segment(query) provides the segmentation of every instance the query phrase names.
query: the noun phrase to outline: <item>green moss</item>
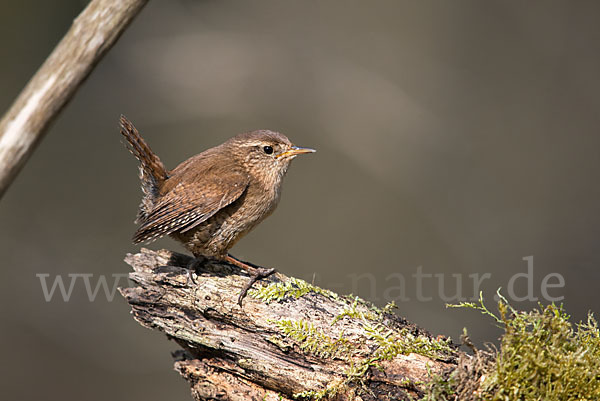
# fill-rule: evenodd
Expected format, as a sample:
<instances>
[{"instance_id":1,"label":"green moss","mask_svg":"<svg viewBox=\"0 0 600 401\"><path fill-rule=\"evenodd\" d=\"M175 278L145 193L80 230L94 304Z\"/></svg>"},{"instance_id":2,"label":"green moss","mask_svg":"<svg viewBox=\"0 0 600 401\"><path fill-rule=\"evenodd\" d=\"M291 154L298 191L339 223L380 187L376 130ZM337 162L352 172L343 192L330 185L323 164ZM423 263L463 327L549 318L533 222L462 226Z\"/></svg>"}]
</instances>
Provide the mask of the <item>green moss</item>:
<instances>
[{"instance_id":1,"label":"green moss","mask_svg":"<svg viewBox=\"0 0 600 401\"><path fill-rule=\"evenodd\" d=\"M347 394L346 395L345 399L356 399L349 394L355 395L357 391L363 391L361 387L365 378L365 374L370 365L363 363L356 365L351 359L349 368L345 373L346 377L343 379L329 384L326 388L319 391L306 391L294 394L292 397L316 401L319 401L323 399L334 399L336 395L343 393ZM349 387L351 383L359 384L353 388Z\"/></svg>"},{"instance_id":2,"label":"green moss","mask_svg":"<svg viewBox=\"0 0 600 401\"><path fill-rule=\"evenodd\" d=\"M346 360L349 365L345 372L345 379L319 391L307 391L293 395L294 397L315 400L319 400L332 397L340 392L348 390L351 383L357 384L356 388L362 388L366 375L370 368L380 369L379 361L390 360L400 354L418 353L433 358L444 358L453 352L448 344L449 340L437 340L422 336L416 336L405 330L397 331L388 329L380 323L373 324L362 315L358 314L365 332L364 340L360 345L353 344L344 338L334 339L324 334L310 323L303 320L297 321L286 319L280 320L274 323L285 335L293 340L302 350L323 358L338 358ZM359 353L359 348L367 341L372 343L375 347L368 358L352 358ZM415 383L407 383L407 387L414 387Z\"/></svg>"},{"instance_id":3,"label":"green moss","mask_svg":"<svg viewBox=\"0 0 600 401\"><path fill-rule=\"evenodd\" d=\"M334 339L320 331L310 323L304 320L297 321L286 319L282 319L274 323L288 338L290 338L304 351L323 358L337 358L345 360L349 363L349 367L345 373L345 378L339 381L331 383L324 389L317 391L310 390L294 394L293 397L299 399L307 399L317 401L324 399L330 399L339 393L348 389L348 384L363 377L370 365L367 363L361 363L357 366L352 358L358 347L342 337Z\"/></svg>"},{"instance_id":4,"label":"green moss","mask_svg":"<svg viewBox=\"0 0 600 401\"><path fill-rule=\"evenodd\" d=\"M338 394L338 392L342 387L343 383L333 383L326 388L322 390L318 391L305 391L293 394L293 399L306 399L310 400L319 401L325 399L329 399L333 397Z\"/></svg>"},{"instance_id":5,"label":"green moss","mask_svg":"<svg viewBox=\"0 0 600 401\"><path fill-rule=\"evenodd\" d=\"M479 304L459 304L458 306L476 309L487 315L492 316L504 329L499 352L495 362L487 373L481 388L480 399L497 401L520 400L542 400L546 401L573 400L600 400L600 335L597 322L590 313L586 322L572 325L562 306L551 305L545 306L540 305L531 312L517 311L501 296L498 305L499 315L488 311L481 296Z\"/></svg>"},{"instance_id":6,"label":"green moss","mask_svg":"<svg viewBox=\"0 0 600 401\"><path fill-rule=\"evenodd\" d=\"M600 400L600 342L597 323L590 314L587 323L573 328L562 308L552 305L529 312L520 312L509 317L507 309L500 304L500 314L506 330L501 342L501 347L495 370L484 383L484 391L496 400L523 399L568 400Z\"/></svg>"},{"instance_id":7,"label":"green moss","mask_svg":"<svg viewBox=\"0 0 600 401\"><path fill-rule=\"evenodd\" d=\"M333 325L337 322L345 317L348 317L353 319L370 320L377 320L381 318L381 312L375 308L371 310L363 311L356 309L359 304L360 298L356 297L352 303L349 308L345 308L342 312L335 317L330 325Z\"/></svg>"},{"instance_id":8,"label":"green moss","mask_svg":"<svg viewBox=\"0 0 600 401\"><path fill-rule=\"evenodd\" d=\"M380 369L380 361L392 359L400 354L417 353L431 358L444 359L455 353L449 346L450 340L439 340L420 335L414 335L407 329L400 330L387 328L383 323L385 315L392 312L396 305L391 303L380 309L357 297L339 297L332 292L315 287L301 280L292 279L284 283L275 283L254 292L253 296L268 302L290 297L298 298L310 292L316 292L335 299L343 300L348 306L332 320L331 326L343 318L356 319L364 331L361 339L356 339L352 342L342 336L338 338L331 338L306 320L282 319L273 323L286 337L291 339L303 351L322 358L337 358L347 361L348 367L344 373L344 378L338 382L331 383L324 389L317 391L306 391L294 394L294 398L317 400L329 399L340 393L350 391L355 392L367 391L366 378L370 368ZM416 383L407 383L407 387L415 387ZM281 347L284 343L271 341ZM363 355L367 350L367 356Z\"/></svg>"},{"instance_id":9,"label":"green moss","mask_svg":"<svg viewBox=\"0 0 600 401\"><path fill-rule=\"evenodd\" d=\"M458 304L446 304L446 308L465 308L474 309L479 311L484 314L489 316L494 319L498 323L502 324L502 320L492 312L486 307L483 301L483 293L480 291L478 303L468 302L462 302ZM498 289L497 295L505 302L505 305L509 305L505 298L500 294Z\"/></svg>"},{"instance_id":10,"label":"green moss","mask_svg":"<svg viewBox=\"0 0 600 401\"><path fill-rule=\"evenodd\" d=\"M296 399L308 399L318 401L322 400L323 398L327 396L327 389L323 389L325 390L317 391L305 391L293 394L293 398Z\"/></svg>"},{"instance_id":11,"label":"green moss","mask_svg":"<svg viewBox=\"0 0 600 401\"><path fill-rule=\"evenodd\" d=\"M440 340L420 335L411 334L406 328L399 331L390 330L381 324L372 325L364 322L363 326L367 334L368 338L376 342L378 347L373 354L374 358L380 360L391 360L398 355L402 354L405 355L412 353L418 354L435 359L444 359L455 352L450 347L450 338Z\"/></svg>"},{"instance_id":12,"label":"green moss","mask_svg":"<svg viewBox=\"0 0 600 401\"><path fill-rule=\"evenodd\" d=\"M417 353L431 358L444 359L455 353L449 346L450 340L439 340L420 335L414 335L407 329L400 330L387 328L383 323L386 314L391 314L396 306L393 302L380 309L358 297L345 296L341 297L330 291L322 289L299 279L291 278L285 282L272 283L259 289L250 291L249 295L267 302L280 301L286 298L299 298L311 293L316 293L329 298L342 301L347 305L342 312L332 319L331 326L345 318L357 320L364 331L362 337L351 342L342 335L338 338L332 338L306 320L281 319L273 322L282 334L293 341L302 351L323 358L335 358L345 360L348 364L343 378L318 391L306 391L294 394L294 398L318 400L331 398L342 392L368 391L365 381L370 368L380 369L380 361L390 360L400 354ZM269 341L283 349L290 346L273 335ZM417 385L414 383L407 383L407 387Z\"/></svg>"},{"instance_id":13,"label":"green moss","mask_svg":"<svg viewBox=\"0 0 600 401\"><path fill-rule=\"evenodd\" d=\"M292 339L302 350L323 358L333 358L335 357L344 359L347 358L352 348L350 344L345 338L333 339L314 327L314 325L304 320L298 320L282 319L274 323L281 330L283 334Z\"/></svg>"},{"instance_id":14,"label":"green moss","mask_svg":"<svg viewBox=\"0 0 600 401\"><path fill-rule=\"evenodd\" d=\"M272 283L264 287L255 290L251 290L247 293L253 297L264 301L268 303L274 300L276 301L280 301L287 297L299 298L309 293L316 293L334 299L339 299L338 295L333 292L310 284L303 280L295 278L290 278L288 281Z\"/></svg>"},{"instance_id":15,"label":"green moss","mask_svg":"<svg viewBox=\"0 0 600 401\"><path fill-rule=\"evenodd\" d=\"M382 310L383 314L387 313L392 314L394 310L394 309L398 309L398 307L392 299L392 301L387 303Z\"/></svg>"},{"instance_id":16,"label":"green moss","mask_svg":"<svg viewBox=\"0 0 600 401\"><path fill-rule=\"evenodd\" d=\"M445 377L441 375L430 375L430 379L425 386L424 392L424 396L419 401L445 401L456 400L454 388L455 384L452 376L448 377Z\"/></svg>"},{"instance_id":17,"label":"green moss","mask_svg":"<svg viewBox=\"0 0 600 401\"><path fill-rule=\"evenodd\" d=\"M361 325L365 331L365 337L376 342L378 346L371 359L380 360L390 360L400 354L405 354L415 353L432 358L443 359L454 352L450 347L450 339L439 340L420 335L414 336L407 328L399 331L388 329L382 324L384 314L391 313L393 309L397 308L394 302L389 303L382 309L372 307L365 311L358 309L359 301L363 301L356 297L350 308L345 309L333 319L332 325L345 317L359 320Z\"/></svg>"}]
</instances>

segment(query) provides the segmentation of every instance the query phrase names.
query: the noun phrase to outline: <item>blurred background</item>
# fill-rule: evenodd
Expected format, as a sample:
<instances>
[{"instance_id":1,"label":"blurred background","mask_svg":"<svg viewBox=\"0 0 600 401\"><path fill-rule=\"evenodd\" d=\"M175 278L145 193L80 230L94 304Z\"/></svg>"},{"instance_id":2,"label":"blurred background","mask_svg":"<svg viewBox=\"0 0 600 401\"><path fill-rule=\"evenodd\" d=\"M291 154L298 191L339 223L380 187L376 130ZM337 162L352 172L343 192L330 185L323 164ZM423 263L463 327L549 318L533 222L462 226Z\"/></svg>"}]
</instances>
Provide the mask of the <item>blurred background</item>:
<instances>
[{"instance_id":1,"label":"blurred background","mask_svg":"<svg viewBox=\"0 0 600 401\"><path fill-rule=\"evenodd\" d=\"M140 248L130 243L140 194L136 162L121 144L117 126L119 114L127 114L168 167L241 132L262 128L282 131L298 145L318 148L318 153L297 159L287 177L279 209L232 250L236 256L343 293L353 293L381 305L395 299L398 313L435 333L458 338L465 325L476 343L495 342L501 332L486 318L474 312L444 308L448 297L473 298L473 277L487 277L480 285L490 306L494 292L527 268L526 257L534 256L531 284L523 277L515 281L514 294L524 298L528 290L546 304L540 287L547 274L559 273L565 286L547 291L562 302L575 321L600 308L597 292L600 275L600 156L600 47L599 2L530 2L190 1L151 1L63 111L0 203L0 247L3 278L0 282L2 369L0 384L5 399L71 400L190 399L188 386L172 369L171 351L178 347L159 334L142 328L129 316L129 308L118 293L111 302L102 292L91 302L80 277L66 303L58 292L47 302L38 275L46 273L49 287L57 276L70 286L69 274L90 274L93 287L103 274L112 288L114 275L130 271L122 257ZM6 1L0 2L0 108L5 111L87 3L82 1ZM173 240L163 239L149 248L183 250ZM531 310L537 303L512 299L515 307ZM413 274L424 274L421 290Z\"/></svg>"}]
</instances>

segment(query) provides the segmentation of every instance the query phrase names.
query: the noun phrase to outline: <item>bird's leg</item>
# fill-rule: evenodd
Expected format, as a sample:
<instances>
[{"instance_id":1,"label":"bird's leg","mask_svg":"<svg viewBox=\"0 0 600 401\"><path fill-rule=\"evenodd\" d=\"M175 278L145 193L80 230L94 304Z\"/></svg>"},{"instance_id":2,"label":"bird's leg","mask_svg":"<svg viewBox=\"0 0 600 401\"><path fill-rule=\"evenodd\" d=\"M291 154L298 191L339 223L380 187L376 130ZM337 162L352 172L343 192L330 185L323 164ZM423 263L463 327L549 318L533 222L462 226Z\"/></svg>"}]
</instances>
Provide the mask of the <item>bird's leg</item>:
<instances>
[{"instance_id":1,"label":"bird's leg","mask_svg":"<svg viewBox=\"0 0 600 401\"><path fill-rule=\"evenodd\" d=\"M195 257L187 264L186 268L188 272L188 285L190 280L191 281L195 284L197 284L196 280L194 279L193 274L198 274L198 270L201 266L207 262L207 259L204 257Z\"/></svg>"},{"instance_id":2,"label":"bird's leg","mask_svg":"<svg viewBox=\"0 0 600 401\"><path fill-rule=\"evenodd\" d=\"M238 304L242 307L242 302L246 295L248 291L252 286L256 282L261 279L269 276L275 272L275 268L265 268L253 266L241 261L230 255L227 255L224 260L229 263L242 269L247 271L250 275L250 279L248 283L243 288L238 298Z\"/></svg>"}]
</instances>

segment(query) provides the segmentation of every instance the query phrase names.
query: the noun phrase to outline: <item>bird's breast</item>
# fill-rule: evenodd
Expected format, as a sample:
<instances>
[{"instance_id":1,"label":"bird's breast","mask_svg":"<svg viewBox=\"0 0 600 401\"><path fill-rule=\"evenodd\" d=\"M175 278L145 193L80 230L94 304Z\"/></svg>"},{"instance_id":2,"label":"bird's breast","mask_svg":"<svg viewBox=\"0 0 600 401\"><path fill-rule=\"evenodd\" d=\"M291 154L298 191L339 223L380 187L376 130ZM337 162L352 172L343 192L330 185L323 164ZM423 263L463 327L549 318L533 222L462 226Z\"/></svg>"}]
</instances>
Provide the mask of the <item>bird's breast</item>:
<instances>
[{"instance_id":1,"label":"bird's breast","mask_svg":"<svg viewBox=\"0 0 600 401\"><path fill-rule=\"evenodd\" d=\"M234 244L274 211L279 201L280 195L280 187L265 188L251 183L241 197L231 204L222 209L192 232L187 233L184 238L180 238L187 248L195 254L201 254L207 256L223 257Z\"/></svg>"},{"instance_id":2,"label":"bird's breast","mask_svg":"<svg viewBox=\"0 0 600 401\"><path fill-rule=\"evenodd\" d=\"M253 185L251 183L242 197L240 198L241 204L238 209L231 217L243 224L244 220L246 220L248 225L257 224L273 212L277 206L280 198L280 187L278 186L267 188L261 185Z\"/></svg>"}]
</instances>

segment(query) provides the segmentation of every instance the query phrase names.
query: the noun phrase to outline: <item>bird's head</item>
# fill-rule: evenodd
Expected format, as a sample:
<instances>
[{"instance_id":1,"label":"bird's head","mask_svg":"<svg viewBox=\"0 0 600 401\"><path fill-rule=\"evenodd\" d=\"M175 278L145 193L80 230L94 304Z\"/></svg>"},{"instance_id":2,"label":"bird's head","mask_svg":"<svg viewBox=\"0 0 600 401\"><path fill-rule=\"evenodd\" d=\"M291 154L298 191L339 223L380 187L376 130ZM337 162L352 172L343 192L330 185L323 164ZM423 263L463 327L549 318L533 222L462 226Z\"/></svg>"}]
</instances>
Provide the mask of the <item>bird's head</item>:
<instances>
[{"instance_id":1,"label":"bird's head","mask_svg":"<svg viewBox=\"0 0 600 401\"><path fill-rule=\"evenodd\" d=\"M314 149L295 146L290 141L285 135L277 132L266 130L260 130L238 135L229 141L229 146L234 147L238 160L242 162L249 174L258 178L261 177L265 180L274 180L277 184L285 174L290 163L295 157L301 154L312 153L316 151Z\"/></svg>"}]
</instances>

